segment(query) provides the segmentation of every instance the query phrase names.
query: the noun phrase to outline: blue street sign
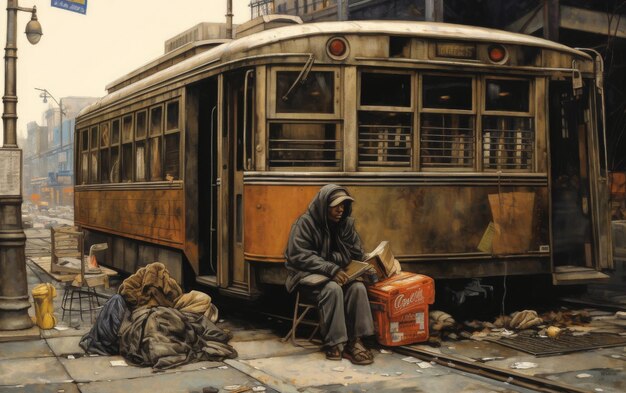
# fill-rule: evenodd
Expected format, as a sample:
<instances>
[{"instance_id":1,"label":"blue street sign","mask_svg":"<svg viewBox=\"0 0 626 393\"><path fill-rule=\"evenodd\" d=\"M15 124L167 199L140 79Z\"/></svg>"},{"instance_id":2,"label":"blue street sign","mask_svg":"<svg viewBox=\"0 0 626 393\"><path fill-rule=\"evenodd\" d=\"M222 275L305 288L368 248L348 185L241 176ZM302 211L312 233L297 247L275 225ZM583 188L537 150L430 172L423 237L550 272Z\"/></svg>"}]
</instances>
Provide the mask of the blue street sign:
<instances>
[{"instance_id":1,"label":"blue street sign","mask_svg":"<svg viewBox=\"0 0 626 393\"><path fill-rule=\"evenodd\" d=\"M51 6L59 8L64 9L82 14L86 14L87 0L51 0Z\"/></svg>"}]
</instances>

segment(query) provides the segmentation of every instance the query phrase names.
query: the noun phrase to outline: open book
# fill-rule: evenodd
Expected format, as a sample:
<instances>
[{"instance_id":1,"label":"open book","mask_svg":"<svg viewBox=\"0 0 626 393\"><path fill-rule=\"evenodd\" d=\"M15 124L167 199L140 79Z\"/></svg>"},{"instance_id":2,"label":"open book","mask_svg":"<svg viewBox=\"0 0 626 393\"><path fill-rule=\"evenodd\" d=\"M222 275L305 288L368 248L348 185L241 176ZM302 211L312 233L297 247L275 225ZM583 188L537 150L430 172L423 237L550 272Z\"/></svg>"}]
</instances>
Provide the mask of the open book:
<instances>
[{"instance_id":1,"label":"open book","mask_svg":"<svg viewBox=\"0 0 626 393\"><path fill-rule=\"evenodd\" d=\"M388 241L382 241L373 251L365 255L365 262L374 267L379 279L384 279L400 272L401 270L400 263L394 256Z\"/></svg>"}]
</instances>

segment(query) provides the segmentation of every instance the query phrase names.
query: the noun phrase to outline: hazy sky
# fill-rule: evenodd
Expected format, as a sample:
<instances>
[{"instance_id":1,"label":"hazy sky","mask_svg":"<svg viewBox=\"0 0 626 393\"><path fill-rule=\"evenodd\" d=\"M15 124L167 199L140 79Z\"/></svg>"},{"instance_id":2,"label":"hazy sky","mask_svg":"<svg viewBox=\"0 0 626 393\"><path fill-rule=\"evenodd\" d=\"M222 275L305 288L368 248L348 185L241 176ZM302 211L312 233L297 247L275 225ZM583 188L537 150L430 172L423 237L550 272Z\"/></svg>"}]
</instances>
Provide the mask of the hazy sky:
<instances>
[{"instance_id":1,"label":"hazy sky","mask_svg":"<svg viewBox=\"0 0 626 393\"><path fill-rule=\"evenodd\" d=\"M43 36L37 45L31 45L23 32L30 17L30 13L18 12L18 58L17 63L18 135L26 135L26 123L34 120L42 125L42 114L53 101L48 99L48 104L43 103L35 87L48 89L57 99L67 96L104 96L107 84L163 54L164 41L200 22L225 22L226 0L87 0L87 15L51 7L51 0L19 0L20 7L37 6L38 19L42 25ZM243 23L250 18L249 0L233 0L234 24ZM6 1L2 0L2 13L0 20L0 43L2 50L6 44ZM0 81L4 95L4 71L0 75Z\"/></svg>"}]
</instances>

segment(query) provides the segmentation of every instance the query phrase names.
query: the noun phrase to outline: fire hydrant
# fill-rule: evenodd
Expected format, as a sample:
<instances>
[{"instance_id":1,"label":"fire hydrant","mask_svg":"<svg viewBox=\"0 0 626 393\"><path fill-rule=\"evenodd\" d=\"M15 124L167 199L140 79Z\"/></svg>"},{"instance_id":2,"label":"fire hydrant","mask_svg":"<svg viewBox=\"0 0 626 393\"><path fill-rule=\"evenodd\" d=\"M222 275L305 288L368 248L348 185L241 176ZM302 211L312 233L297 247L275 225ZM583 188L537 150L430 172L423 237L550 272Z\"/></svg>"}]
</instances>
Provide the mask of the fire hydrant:
<instances>
[{"instance_id":1,"label":"fire hydrant","mask_svg":"<svg viewBox=\"0 0 626 393\"><path fill-rule=\"evenodd\" d=\"M52 329L56 324L56 319L53 313L53 298L56 297L56 289L51 283L44 283L36 286L32 289L32 294L35 306L36 324L42 329Z\"/></svg>"}]
</instances>

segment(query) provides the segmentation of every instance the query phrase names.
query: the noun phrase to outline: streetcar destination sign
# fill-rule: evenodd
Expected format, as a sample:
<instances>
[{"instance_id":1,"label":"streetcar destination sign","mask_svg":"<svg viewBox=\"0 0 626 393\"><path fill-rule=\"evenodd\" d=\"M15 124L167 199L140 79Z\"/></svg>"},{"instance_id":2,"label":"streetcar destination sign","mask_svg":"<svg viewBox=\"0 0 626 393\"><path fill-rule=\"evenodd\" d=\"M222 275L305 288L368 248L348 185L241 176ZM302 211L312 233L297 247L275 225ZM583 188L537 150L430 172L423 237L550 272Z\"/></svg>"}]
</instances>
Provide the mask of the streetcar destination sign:
<instances>
[{"instance_id":1,"label":"streetcar destination sign","mask_svg":"<svg viewBox=\"0 0 626 393\"><path fill-rule=\"evenodd\" d=\"M51 0L51 6L54 7L64 9L82 14L86 14L87 0Z\"/></svg>"},{"instance_id":2,"label":"streetcar destination sign","mask_svg":"<svg viewBox=\"0 0 626 393\"><path fill-rule=\"evenodd\" d=\"M455 58L464 59L476 59L476 48L474 44L463 43L437 42L436 45L436 56L439 57Z\"/></svg>"}]
</instances>

